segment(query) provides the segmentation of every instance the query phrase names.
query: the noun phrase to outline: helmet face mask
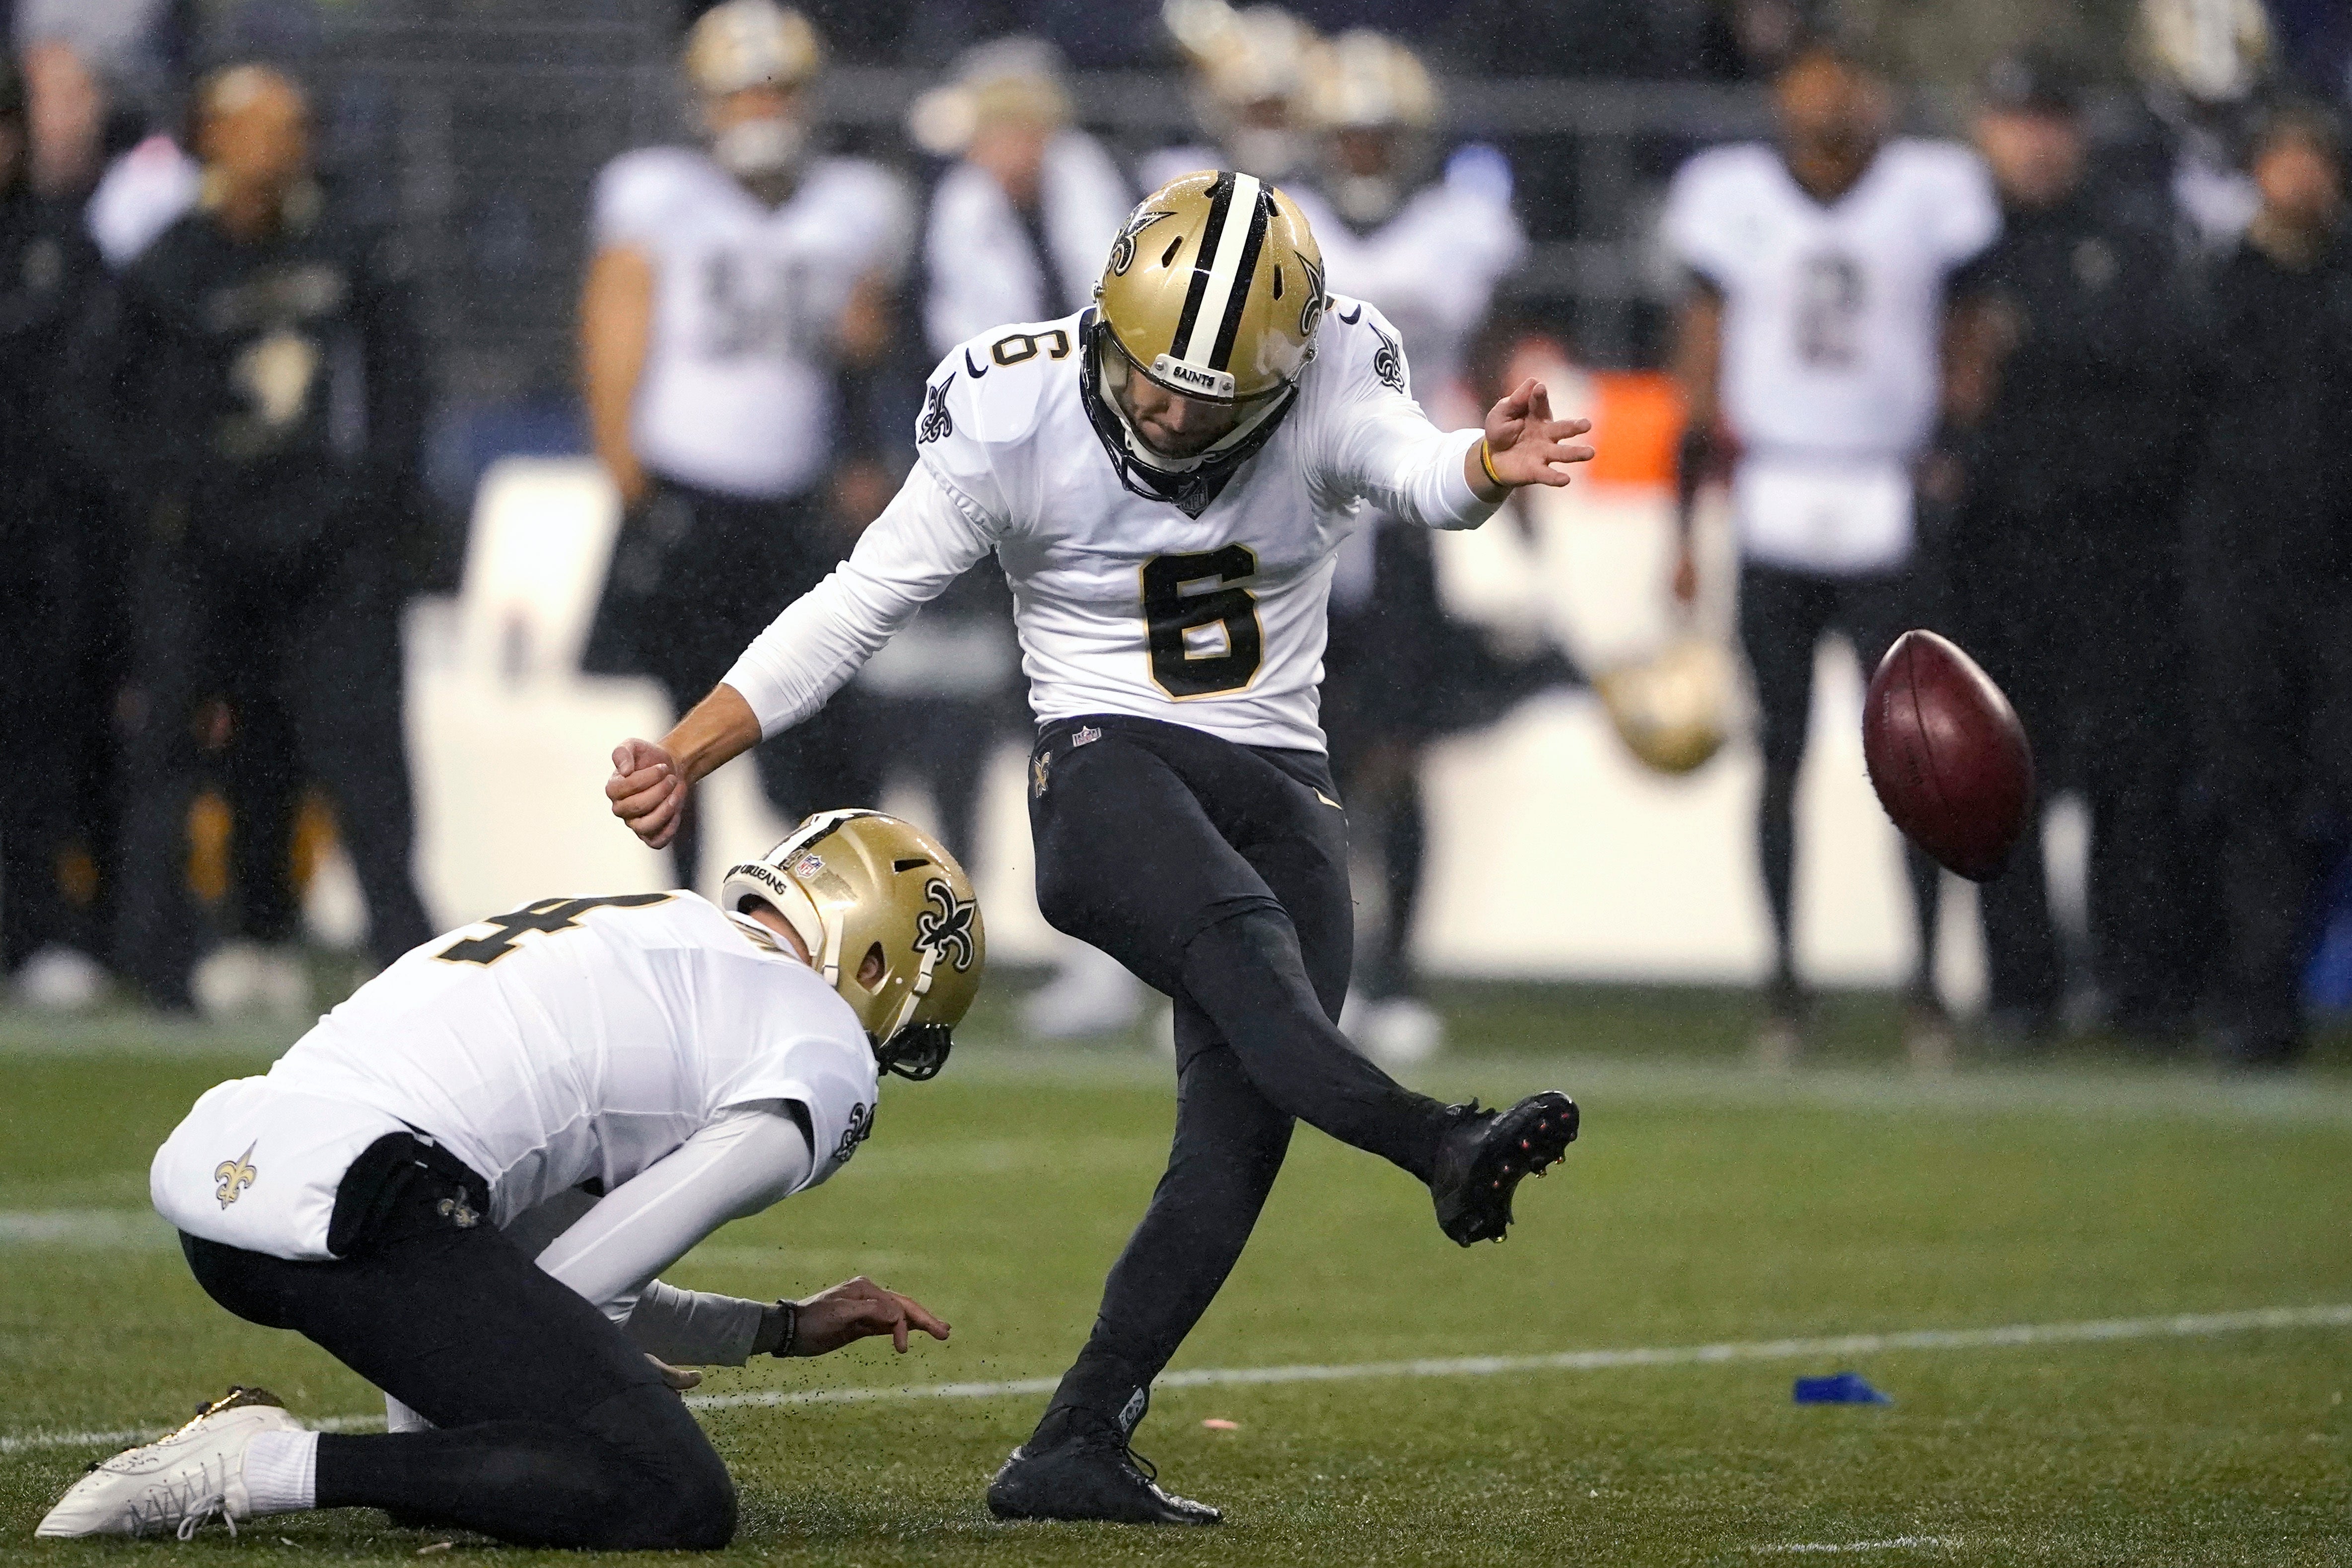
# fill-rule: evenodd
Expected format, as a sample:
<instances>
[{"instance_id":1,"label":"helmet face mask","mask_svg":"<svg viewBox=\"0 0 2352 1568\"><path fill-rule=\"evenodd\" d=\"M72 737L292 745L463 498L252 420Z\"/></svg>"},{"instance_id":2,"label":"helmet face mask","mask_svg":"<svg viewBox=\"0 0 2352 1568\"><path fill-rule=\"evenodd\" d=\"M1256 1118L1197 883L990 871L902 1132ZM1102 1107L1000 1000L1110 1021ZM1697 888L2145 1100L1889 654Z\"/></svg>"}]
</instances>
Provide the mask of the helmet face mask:
<instances>
[{"instance_id":1,"label":"helmet face mask","mask_svg":"<svg viewBox=\"0 0 2352 1568\"><path fill-rule=\"evenodd\" d=\"M1269 439L1296 400L1298 379L1310 359L1325 301L1321 255L1304 216L1288 197L1249 174L1202 172L1170 182L1135 208L1115 244L1081 330L1083 403L1126 488L1199 516L1237 468Z\"/></svg>"},{"instance_id":2,"label":"helmet face mask","mask_svg":"<svg viewBox=\"0 0 2352 1568\"><path fill-rule=\"evenodd\" d=\"M965 1015L981 982L985 958L984 928L969 879L943 847L903 821L870 810L844 810L814 815L760 860L736 865L725 878L723 907L740 914L749 902L762 903L779 913L801 938L814 968L858 1017L882 1069L917 1079L935 1076L948 1056L952 1027Z\"/></svg>"}]
</instances>

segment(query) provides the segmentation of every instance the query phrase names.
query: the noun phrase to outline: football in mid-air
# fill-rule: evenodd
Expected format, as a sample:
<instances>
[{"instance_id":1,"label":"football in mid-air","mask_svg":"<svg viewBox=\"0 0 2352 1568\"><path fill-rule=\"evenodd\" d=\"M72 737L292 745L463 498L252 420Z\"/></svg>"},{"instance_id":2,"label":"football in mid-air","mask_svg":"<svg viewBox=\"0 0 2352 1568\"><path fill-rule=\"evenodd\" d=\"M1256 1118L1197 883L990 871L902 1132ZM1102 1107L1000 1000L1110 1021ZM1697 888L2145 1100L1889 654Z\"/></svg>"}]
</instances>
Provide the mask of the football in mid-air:
<instances>
[{"instance_id":1,"label":"football in mid-air","mask_svg":"<svg viewBox=\"0 0 2352 1568\"><path fill-rule=\"evenodd\" d=\"M1864 753L1869 774L1881 804L1897 826L1941 865L1972 880L1984 881L1999 873L2028 824L2035 794L2031 747L2014 710L1997 684L1958 646L1931 631L1914 629L1895 641L1869 683L1864 719Z\"/></svg>"}]
</instances>

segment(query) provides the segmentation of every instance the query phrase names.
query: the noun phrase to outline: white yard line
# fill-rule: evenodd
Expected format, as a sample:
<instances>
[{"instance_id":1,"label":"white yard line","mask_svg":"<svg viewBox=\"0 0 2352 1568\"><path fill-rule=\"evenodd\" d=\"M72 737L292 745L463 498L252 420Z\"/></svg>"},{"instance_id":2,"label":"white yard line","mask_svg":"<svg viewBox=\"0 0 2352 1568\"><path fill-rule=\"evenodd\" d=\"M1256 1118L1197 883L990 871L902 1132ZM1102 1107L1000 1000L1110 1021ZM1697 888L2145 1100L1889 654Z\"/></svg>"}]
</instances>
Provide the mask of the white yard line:
<instances>
[{"instance_id":1,"label":"white yard line","mask_svg":"<svg viewBox=\"0 0 2352 1568\"><path fill-rule=\"evenodd\" d=\"M1884 1540L1842 1543L1805 1542L1756 1545L1749 1551L1761 1554L1784 1553L1840 1553L1885 1551L1957 1548L1962 1543L1958 1537L1902 1536Z\"/></svg>"},{"instance_id":2,"label":"white yard line","mask_svg":"<svg viewBox=\"0 0 2352 1568\"><path fill-rule=\"evenodd\" d=\"M68 1208L37 1210L0 1210L0 1247L55 1247L97 1250L163 1248L176 1245L175 1233L151 1209L103 1208Z\"/></svg>"},{"instance_id":3,"label":"white yard line","mask_svg":"<svg viewBox=\"0 0 2352 1568\"><path fill-rule=\"evenodd\" d=\"M1576 1351L1529 1355L1441 1358L1392 1362L1187 1370L1161 1374L1159 1389L1412 1378L1451 1378L1552 1371L1576 1372L1852 1357L1893 1352L1959 1350L2211 1336L2256 1331L2352 1326L2352 1303L1970 1329L1940 1329L1696 1345ZM1012 1380L688 1395L687 1404L700 1409L755 1408L945 1399L982 1399L1035 1395L1054 1391L1057 1376ZM34 1450L127 1444L161 1434L162 1427L94 1432L40 1432L0 1436L0 1455ZM381 1422L381 1415L350 1415L310 1423L322 1431L361 1428ZM1831 1550L1809 1544L1784 1550Z\"/></svg>"}]
</instances>

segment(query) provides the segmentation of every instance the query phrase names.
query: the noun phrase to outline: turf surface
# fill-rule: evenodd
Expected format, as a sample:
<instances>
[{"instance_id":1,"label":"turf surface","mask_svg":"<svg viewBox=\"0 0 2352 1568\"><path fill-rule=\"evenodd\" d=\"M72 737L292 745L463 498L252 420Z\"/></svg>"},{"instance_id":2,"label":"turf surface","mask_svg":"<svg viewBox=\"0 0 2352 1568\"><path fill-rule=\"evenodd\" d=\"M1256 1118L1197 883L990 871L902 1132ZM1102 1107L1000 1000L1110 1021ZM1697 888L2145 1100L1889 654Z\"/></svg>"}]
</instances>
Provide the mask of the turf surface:
<instances>
[{"instance_id":1,"label":"turf surface","mask_svg":"<svg viewBox=\"0 0 2352 1568\"><path fill-rule=\"evenodd\" d=\"M2352 1557L2352 1326L2127 1341L1880 1352L1866 1355L1163 1389L1137 1440L1174 1488L1226 1507L1226 1529L1187 1534L992 1523L979 1492L1043 1402L1034 1394L706 1409L744 1494L738 1558L816 1563L1762 1563L1841 1547L1880 1563L2339 1563ZM1824 1068L1785 1083L1753 1079L1736 1066L1741 1005L1711 994L1486 989L1450 996L1459 1035L1510 1048L1449 1059L1424 1076L1433 1091L1499 1097L1558 1081L1584 1101L1586 1133L1560 1175L1524 1189L1511 1242L1463 1253L1438 1237L1423 1192L1363 1156L1303 1131L1250 1254L1175 1365L1181 1370L1364 1363L2352 1303L2352 1073L2340 1038L2300 1080L2233 1082L2096 1050L1921 1085L1884 1065L1891 1014L1867 998L1831 1009ZM306 1417L364 1416L371 1392L304 1343L235 1321L202 1300L143 1201L149 1152L202 1088L264 1061L283 1037L110 1019L62 1027L0 1015L0 1562L215 1560L226 1552L405 1563L445 1540L359 1512L267 1521L180 1545L34 1544L31 1524L101 1443L58 1444L55 1436L163 1426L232 1380L269 1385ZM828 1187L720 1233L672 1273L680 1283L751 1294L808 1291L860 1268L923 1299L957 1325L953 1342L714 1374L718 1395L1051 1377L1084 1334L1102 1274L1154 1182L1171 1114L1164 1064L1138 1050L1029 1052L981 1041L930 1086L893 1085L874 1142ZM1790 1379L1853 1365L1895 1397L1891 1407L1795 1407ZM460 1537L446 1556L540 1559Z\"/></svg>"}]
</instances>

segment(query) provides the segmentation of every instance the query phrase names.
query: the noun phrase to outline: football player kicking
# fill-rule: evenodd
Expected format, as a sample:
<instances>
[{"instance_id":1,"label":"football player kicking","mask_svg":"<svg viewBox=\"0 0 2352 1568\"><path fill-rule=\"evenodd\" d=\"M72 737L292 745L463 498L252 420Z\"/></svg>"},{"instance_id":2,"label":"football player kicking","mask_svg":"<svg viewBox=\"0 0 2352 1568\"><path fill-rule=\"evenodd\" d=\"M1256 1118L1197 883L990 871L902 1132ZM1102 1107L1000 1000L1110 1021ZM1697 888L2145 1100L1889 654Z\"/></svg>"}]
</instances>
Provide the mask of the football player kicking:
<instances>
[{"instance_id":1,"label":"football player kicking","mask_svg":"<svg viewBox=\"0 0 2352 1568\"><path fill-rule=\"evenodd\" d=\"M913 1300L856 1279L804 1300L764 1303L673 1289L656 1276L713 1230L827 1179L872 1130L879 1071L921 1079L937 1073L982 976L983 931L968 880L942 847L900 821L867 811L814 816L762 860L735 866L724 883L725 913L688 891L543 900L419 946L361 989L259 1077L226 1082L205 1094L154 1158L151 1189L205 1291L239 1318L303 1333L387 1394L394 1431L345 1436L308 1431L260 1390L236 1389L169 1437L95 1466L41 1521L39 1536L146 1535L313 1508L380 1507L405 1523L470 1528L518 1544L589 1548L719 1548L733 1535L737 1500L725 1466L675 1391L698 1379L669 1363L742 1364L752 1354L815 1356L871 1335L948 1337L948 1326Z\"/></svg>"},{"instance_id":2,"label":"football player kicking","mask_svg":"<svg viewBox=\"0 0 2352 1568\"><path fill-rule=\"evenodd\" d=\"M1146 1215L1111 1273L1092 1335L1035 1430L994 1479L987 1500L999 1516L1213 1524L1218 1510L1161 1491L1128 1447L1155 1379L1234 1267L1281 1163L1297 1118L1391 1162L1431 1187L1443 1231L1462 1245L1503 1236L1519 1178L1560 1158L1578 1124L1567 1095L1541 1093L1502 1111L1444 1104L1402 1088L1354 1052L1334 1024L1348 984L1352 934L1345 819L1328 770L1316 697L1333 553L1369 510L1433 527L1475 527L1517 486L1567 484L1586 422L1552 419L1544 386L1530 380L1494 407L1483 431L1438 431L1412 399L1397 333L1374 309L1324 290L1321 254L1297 205L1253 175L1230 172L1187 174L1144 199L1115 243L1090 310L1055 321L1006 327L959 345L930 377L909 479L843 567L784 611L660 745L625 742L606 789L615 812L654 846L668 841L693 780L809 715L931 596L992 551L1010 580L1039 730L1028 779L1041 909L1055 926L1110 953L1174 1000L1180 1099L1171 1159Z\"/></svg>"}]
</instances>

